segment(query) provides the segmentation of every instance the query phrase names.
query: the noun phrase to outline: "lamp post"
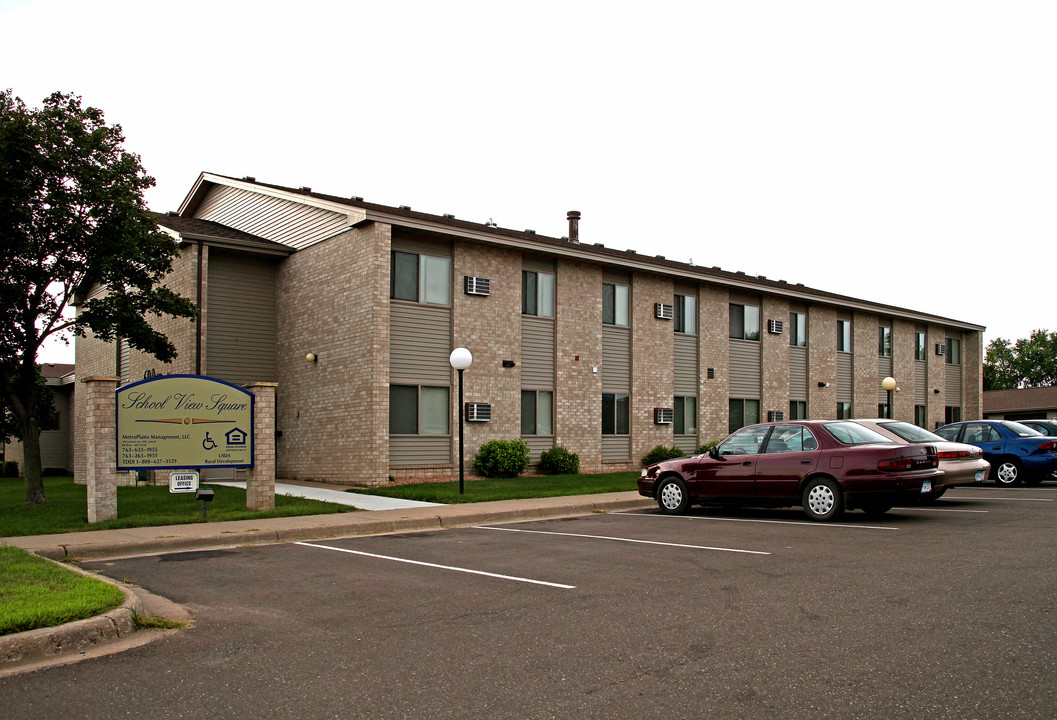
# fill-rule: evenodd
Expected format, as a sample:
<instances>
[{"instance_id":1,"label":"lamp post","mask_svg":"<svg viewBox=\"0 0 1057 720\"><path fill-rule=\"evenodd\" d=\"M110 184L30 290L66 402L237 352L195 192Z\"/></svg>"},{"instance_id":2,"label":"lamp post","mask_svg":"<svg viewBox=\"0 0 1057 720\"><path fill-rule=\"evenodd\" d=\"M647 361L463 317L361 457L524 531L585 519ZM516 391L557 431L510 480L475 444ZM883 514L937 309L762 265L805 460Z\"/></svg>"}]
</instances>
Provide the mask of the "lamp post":
<instances>
[{"instance_id":1,"label":"lamp post","mask_svg":"<svg viewBox=\"0 0 1057 720\"><path fill-rule=\"evenodd\" d=\"M882 387L887 393L887 409L888 419L893 419L893 393L897 388L896 380L890 376L884 378L881 383Z\"/></svg>"},{"instance_id":2,"label":"lamp post","mask_svg":"<svg viewBox=\"0 0 1057 720\"><path fill-rule=\"evenodd\" d=\"M449 360L450 364L458 373L458 388L459 398L458 403L459 425L459 491L461 496L464 492L464 418L463 407L464 403L463 382L463 374L465 369L469 368L472 363L472 356L469 350L459 346L451 352Z\"/></svg>"}]
</instances>

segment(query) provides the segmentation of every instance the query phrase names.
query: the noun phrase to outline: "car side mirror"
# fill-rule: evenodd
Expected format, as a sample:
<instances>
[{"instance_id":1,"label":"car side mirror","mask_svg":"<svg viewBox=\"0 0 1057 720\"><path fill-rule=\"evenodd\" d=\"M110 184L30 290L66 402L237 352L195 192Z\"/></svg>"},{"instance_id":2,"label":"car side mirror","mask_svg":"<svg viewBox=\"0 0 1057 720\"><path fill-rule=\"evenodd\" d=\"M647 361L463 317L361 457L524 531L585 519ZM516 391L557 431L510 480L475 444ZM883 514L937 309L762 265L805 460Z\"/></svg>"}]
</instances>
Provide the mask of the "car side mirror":
<instances>
[{"instance_id":1,"label":"car side mirror","mask_svg":"<svg viewBox=\"0 0 1057 720\"><path fill-rule=\"evenodd\" d=\"M720 458L718 446L713 446L708 450L708 454L711 458L716 459Z\"/></svg>"}]
</instances>

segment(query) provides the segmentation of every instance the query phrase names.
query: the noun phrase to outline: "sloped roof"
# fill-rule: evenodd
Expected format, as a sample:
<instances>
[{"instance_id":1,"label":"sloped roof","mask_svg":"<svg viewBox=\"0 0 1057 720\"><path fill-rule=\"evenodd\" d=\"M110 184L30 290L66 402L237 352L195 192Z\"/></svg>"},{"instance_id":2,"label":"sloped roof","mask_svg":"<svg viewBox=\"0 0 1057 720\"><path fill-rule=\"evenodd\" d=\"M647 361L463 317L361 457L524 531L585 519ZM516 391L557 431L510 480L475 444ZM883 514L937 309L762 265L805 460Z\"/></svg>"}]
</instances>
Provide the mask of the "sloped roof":
<instances>
[{"instance_id":1,"label":"sloped roof","mask_svg":"<svg viewBox=\"0 0 1057 720\"><path fill-rule=\"evenodd\" d=\"M196 239L256 248L273 252L292 253L292 249L282 244L211 221L182 216L172 213L151 212L159 225L177 232L187 239Z\"/></svg>"}]
</instances>

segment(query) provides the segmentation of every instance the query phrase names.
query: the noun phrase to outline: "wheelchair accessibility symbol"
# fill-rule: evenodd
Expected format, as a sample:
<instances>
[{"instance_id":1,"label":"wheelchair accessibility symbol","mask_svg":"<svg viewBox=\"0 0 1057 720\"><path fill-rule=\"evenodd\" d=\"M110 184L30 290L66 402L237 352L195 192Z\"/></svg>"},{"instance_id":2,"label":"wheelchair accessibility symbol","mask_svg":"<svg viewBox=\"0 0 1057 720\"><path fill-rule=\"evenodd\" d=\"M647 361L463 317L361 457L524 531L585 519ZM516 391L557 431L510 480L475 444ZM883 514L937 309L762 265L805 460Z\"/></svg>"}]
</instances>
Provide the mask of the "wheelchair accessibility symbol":
<instances>
[{"instance_id":1,"label":"wheelchair accessibility symbol","mask_svg":"<svg viewBox=\"0 0 1057 720\"><path fill-rule=\"evenodd\" d=\"M206 432L206 436L202 443L203 448L206 450L211 450L216 448L217 446L216 442L210 437L209 432Z\"/></svg>"}]
</instances>

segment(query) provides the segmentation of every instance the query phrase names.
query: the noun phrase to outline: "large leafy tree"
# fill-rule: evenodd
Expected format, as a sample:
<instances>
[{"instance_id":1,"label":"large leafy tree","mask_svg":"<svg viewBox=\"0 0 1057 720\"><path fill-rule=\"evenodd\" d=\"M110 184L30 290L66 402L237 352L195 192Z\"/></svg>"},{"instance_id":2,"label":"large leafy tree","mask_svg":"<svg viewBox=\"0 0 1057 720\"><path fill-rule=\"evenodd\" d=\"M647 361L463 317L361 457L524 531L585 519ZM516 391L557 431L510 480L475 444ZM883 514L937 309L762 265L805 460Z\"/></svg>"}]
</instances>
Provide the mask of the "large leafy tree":
<instances>
[{"instance_id":1,"label":"large leafy tree","mask_svg":"<svg viewBox=\"0 0 1057 720\"><path fill-rule=\"evenodd\" d=\"M1022 338L1013 343L1003 338L995 338L987 347L983 369L985 390L1000 390L1037 387L1048 387L1057 385L1057 333L1040 329L1032 332L1029 338Z\"/></svg>"},{"instance_id":2,"label":"large leafy tree","mask_svg":"<svg viewBox=\"0 0 1057 720\"><path fill-rule=\"evenodd\" d=\"M39 434L50 412L46 393L42 393L36 355L44 339L57 334L85 335L89 331L104 341L125 338L130 345L167 362L176 356L175 346L149 323L150 318L165 315L194 318L195 304L161 285L178 251L171 237L159 230L142 197L155 182L143 169L138 156L123 150L124 137L120 125L108 126L100 109L82 106L80 96L55 92L38 108L29 108L9 90L0 93L0 380L4 397L23 443L27 505L46 502L42 481ZM80 303L76 317L64 316L63 309L73 302L76 294L98 284L108 289Z\"/></svg>"}]
</instances>

